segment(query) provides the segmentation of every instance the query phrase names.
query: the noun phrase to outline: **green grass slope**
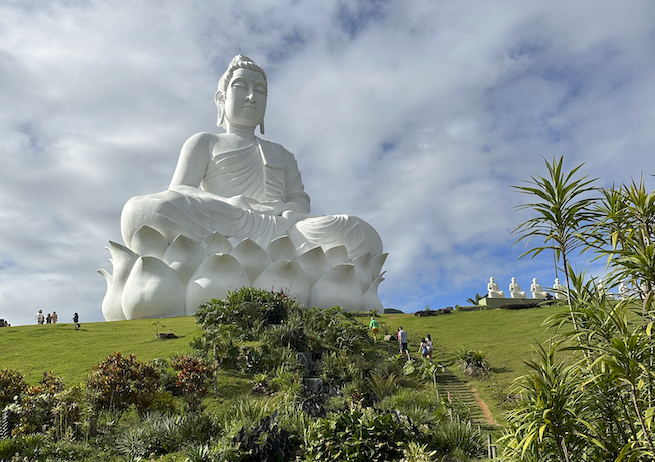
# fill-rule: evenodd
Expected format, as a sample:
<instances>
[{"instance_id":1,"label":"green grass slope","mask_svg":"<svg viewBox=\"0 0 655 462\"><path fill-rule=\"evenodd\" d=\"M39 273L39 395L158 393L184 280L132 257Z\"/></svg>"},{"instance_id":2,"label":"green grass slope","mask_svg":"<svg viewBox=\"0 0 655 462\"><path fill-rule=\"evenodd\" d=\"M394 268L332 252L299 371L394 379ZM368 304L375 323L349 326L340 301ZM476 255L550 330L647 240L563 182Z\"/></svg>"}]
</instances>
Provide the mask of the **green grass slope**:
<instances>
[{"instance_id":1,"label":"green grass slope","mask_svg":"<svg viewBox=\"0 0 655 462\"><path fill-rule=\"evenodd\" d=\"M202 332L192 316L160 320L164 326L159 332L173 332L180 338L168 340L156 339L151 324L154 320L141 320L82 324L81 330L76 331L73 324L65 324L0 328L0 368L13 368L21 371L29 383L36 383L45 371L52 371L63 378L68 386L84 382L91 368L113 352L120 351L124 354L134 354L141 361L163 358L169 359L173 355L190 351L189 342ZM521 310L486 310L455 313L430 317L416 317L409 314L379 315L382 335L396 332L397 327L402 325L409 334L410 352L417 360L420 356L417 352L420 339L430 332L435 344L435 362L452 359L456 350L462 348L485 351L496 381L505 386L527 370L523 362L531 357L533 344L547 340L550 335L541 324L548 315L568 309L562 306ZM485 392L485 382L474 384L498 416L490 392ZM378 345L393 354L397 353L397 343L391 343L387 346ZM368 318L362 316L361 321L368 324Z\"/></svg>"},{"instance_id":2,"label":"green grass slope","mask_svg":"<svg viewBox=\"0 0 655 462\"><path fill-rule=\"evenodd\" d=\"M503 383L510 383L514 378L527 370L523 362L530 358L533 350L532 345L547 340L552 333L545 330L542 323L550 315L567 310L567 306L555 306L518 310L484 310L465 312L458 312L430 317L419 317L412 315L385 315L377 319L384 323L382 332L395 332L398 326L402 326L409 333L410 351L416 358L420 339L428 334L432 336L436 352L452 353L461 348L483 351L495 372L498 380Z\"/></svg>"},{"instance_id":3,"label":"green grass slope","mask_svg":"<svg viewBox=\"0 0 655 462\"><path fill-rule=\"evenodd\" d=\"M519 310L482 310L466 312L458 312L430 317L418 317L411 314L397 315L384 315L377 318L381 325L381 332L394 334L399 326L403 327L409 334L409 348L413 358L419 359L418 347L421 339L430 333L435 346L434 360L448 364L454 360L455 352L462 348L483 351L491 367L495 384L488 380L471 380L469 385L476 388L482 398L489 406L495 418L501 420L502 411L493 395L496 383L507 390L514 379L528 371L523 361L529 360L534 350L533 345L547 341L553 332L546 330L542 323L550 315L568 310L568 306L552 306ZM393 342L387 347L390 352L397 352L397 343ZM369 318L361 318L367 324Z\"/></svg>"},{"instance_id":4,"label":"green grass slope","mask_svg":"<svg viewBox=\"0 0 655 462\"><path fill-rule=\"evenodd\" d=\"M179 337L175 339L162 340L155 338L155 331L150 325L154 320L141 320L95 323L85 323L76 331L73 324L40 325L0 328L0 369L9 368L20 370L28 383L37 383L44 371L52 371L63 378L65 384L69 386L84 382L91 368L116 351L120 351L124 354L133 354L141 361L163 358L169 359L173 355L190 351L189 342L202 332L192 316L159 320L165 327L160 327L160 332L171 332Z\"/></svg>"}]
</instances>

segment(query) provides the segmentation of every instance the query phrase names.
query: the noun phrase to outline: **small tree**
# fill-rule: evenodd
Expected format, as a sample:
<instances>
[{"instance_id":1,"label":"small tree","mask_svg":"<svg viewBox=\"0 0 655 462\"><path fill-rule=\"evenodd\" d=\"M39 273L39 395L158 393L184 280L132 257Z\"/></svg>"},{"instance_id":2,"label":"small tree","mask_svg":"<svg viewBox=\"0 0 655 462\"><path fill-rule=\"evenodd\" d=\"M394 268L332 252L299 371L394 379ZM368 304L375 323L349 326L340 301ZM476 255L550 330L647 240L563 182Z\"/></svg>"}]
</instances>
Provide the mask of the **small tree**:
<instances>
[{"instance_id":1,"label":"small tree","mask_svg":"<svg viewBox=\"0 0 655 462\"><path fill-rule=\"evenodd\" d=\"M173 359L171 365L176 372L176 385L181 390L184 395L190 411L197 412L201 406L202 398L207 394L210 381L216 368L203 359L197 356L186 355L182 355Z\"/></svg>"},{"instance_id":2,"label":"small tree","mask_svg":"<svg viewBox=\"0 0 655 462\"><path fill-rule=\"evenodd\" d=\"M532 181L526 181L529 186L512 186L520 192L535 197L537 201L517 206L517 210L530 209L538 215L522 223L515 228L512 233L518 235L517 242L527 239L526 247L534 237L543 238L543 243L524 252L519 258L530 254L533 258L545 250L554 250L557 260L562 260L568 294L570 292L569 263L570 252L584 245L586 241L581 236L581 231L592 222L596 215L589 209L597 200L587 195L594 190L592 183L597 179L587 180L587 175L576 179L572 178L584 164L580 164L567 174L563 169L563 156L559 160L553 158L552 164L545 160L549 177L532 176ZM571 308L570 296L568 301L574 327L577 331L577 324Z\"/></svg>"}]
</instances>

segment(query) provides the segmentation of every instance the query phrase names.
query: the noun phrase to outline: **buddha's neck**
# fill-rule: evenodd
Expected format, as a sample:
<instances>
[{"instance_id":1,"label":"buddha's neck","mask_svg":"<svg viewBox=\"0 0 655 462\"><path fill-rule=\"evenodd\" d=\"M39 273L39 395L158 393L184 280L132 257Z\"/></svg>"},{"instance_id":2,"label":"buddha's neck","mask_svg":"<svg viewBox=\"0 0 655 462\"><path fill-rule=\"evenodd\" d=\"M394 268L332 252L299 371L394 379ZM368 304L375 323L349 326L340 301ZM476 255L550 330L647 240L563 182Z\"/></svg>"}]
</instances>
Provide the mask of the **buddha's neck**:
<instances>
[{"instance_id":1,"label":"buddha's neck","mask_svg":"<svg viewBox=\"0 0 655 462\"><path fill-rule=\"evenodd\" d=\"M235 135L243 139L250 140L254 140L255 138L254 132L254 128L247 128L243 127L233 124L228 124L226 132Z\"/></svg>"}]
</instances>

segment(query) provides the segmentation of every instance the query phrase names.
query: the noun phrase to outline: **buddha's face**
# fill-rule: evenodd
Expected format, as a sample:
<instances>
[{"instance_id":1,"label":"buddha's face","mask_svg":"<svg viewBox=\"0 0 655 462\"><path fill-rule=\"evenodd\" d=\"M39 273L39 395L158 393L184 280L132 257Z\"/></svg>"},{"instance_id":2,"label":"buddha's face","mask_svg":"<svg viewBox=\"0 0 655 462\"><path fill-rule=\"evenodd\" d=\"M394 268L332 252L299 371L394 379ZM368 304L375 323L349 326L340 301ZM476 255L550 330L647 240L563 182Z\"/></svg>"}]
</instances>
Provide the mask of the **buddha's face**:
<instances>
[{"instance_id":1,"label":"buddha's face","mask_svg":"<svg viewBox=\"0 0 655 462\"><path fill-rule=\"evenodd\" d=\"M266 107L267 95L267 90L266 83L262 74L256 71L248 69L237 69L234 73L227 87L225 98L225 116L231 125L235 125L247 129L254 129L258 125L263 122Z\"/></svg>"}]
</instances>

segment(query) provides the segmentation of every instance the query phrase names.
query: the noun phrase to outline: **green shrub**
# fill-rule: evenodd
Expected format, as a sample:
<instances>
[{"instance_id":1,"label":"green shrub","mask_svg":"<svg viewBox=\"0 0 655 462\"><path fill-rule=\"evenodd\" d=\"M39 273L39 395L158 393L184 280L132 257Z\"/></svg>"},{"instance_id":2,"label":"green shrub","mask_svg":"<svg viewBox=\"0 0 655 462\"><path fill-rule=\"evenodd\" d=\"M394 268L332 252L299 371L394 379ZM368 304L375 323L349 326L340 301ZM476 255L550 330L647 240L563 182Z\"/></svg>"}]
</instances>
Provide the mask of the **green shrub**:
<instances>
[{"instance_id":1,"label":"green shrub","mask_svg":"<svg viewBox=\"0 0 655 462\"><path fill-rule=\"evenodd\" d=\"M484 437L480 431L471 425L470 421L464 422L458 418L446 420L439 425L435 434L435 440L434 442L441 452L446 453L462 453L470 457L479 456L483 454L485 449L485 444Z\"/></svg>"},{"instance_id":2,"label":"green shrub","mask_svg":"<svg viewBox=\"0 0 655 462\"><path fill-rule=\"evenodd\" d=\"M478 351L467 349L458 349L456 352L456 358L462 369L464 369L469 366L473 366L485 369L488 369L489 365L485 358L486 354L482 351Z\"/></svg>"},{"instance_id":3,"label":"green shrub","mask_svg":"<svg viewBox=\"0 0 655 462\"><path fill-rule=\"evenodd\" d=\"M339 387L349 382L362 382L366 367L361 357L351 357L345 350L337 352L324 353L321 359L320 368L321 366L321 377L326 385L335 387Z\"/></svg>"},{"instance_id":4,"label":"green shrub","mask_svg":"<svg viewBox=\"0 0 655 462\"><path fill-rule=\"evenodd\" d=\"M173 358L171 365L176 372L176 386L181 390L190 411L195 412L199 410L203 398L208 392L210 381L214 373L214 366L198 356L185 355L181 355Z\"/></svg>"},{"instance_id":5,"label":"green shrub","mask_svg":"<svg viewBox=\"0 0 655 462\"><path fill-rule=\"evenodd\" d=\"M186 444L205 444L209 442L222 432L222 427L217 420L211 416L204 413L196 413L192 414L187 414L182 421L179 430L179 435L182 441Z\"/></svg>"},{"instance_id":6,"label":"green shrub","mask_svg":"<svg viewBox=\"0 0 655 462\"><path fill-rule=\"evenodd\" d=\"M207 303L201 305L196 315L196 320L204 330L210 330L217 325L234 325L243 333L249 332L254 333L260 333L267 325L280 324L286 319L289 307L293 306L296 302L281 291L276 292L250 287L245 287L229 293L223 301L214 299Z\"/></svg>"},{"instance_id":7,"label":"green shrub","mask_svg":"<svg viewBox=\"0 0 655 462\"><path fill-rule=\"evenodd\" d=\"M320 421L315 434L306 448L306 461L321 461L378 462L397 460L402 457L404 444L410 434L406 426L394 415L390 413L376 413L369 408L364 411L351 410L330 416Z\"/></svg>"},{"instance_id":8,"label":"green shrub","mask_svg":"<svg viewBox=\"0 0 655 462\"><path fill-rule=\"evenodd\" d=\"M53 427L56 415L60 416L58 429L55 433L62 434L65 429L61 419L79 421L79 403L81 398L78 393L72 401L73 393L63 394L65 388L62 379L51 372L44 372L43 376L37 385L28 387L22 395L18 407L12 407L12 412L16 414L19 419L18 426L13 430L13 434L28 434L36 432L45 432Z\"/></svg>"},{"instance_id":9,"label":"green shrub","mask_svg":"<svg viewBox=\"0 0 655 462\"><path fill-rule=\"evenodd\" d=\"M215 460L216 452L211 449L209 445L205 444L201 445L195 445L188 447L185 453L186 457L185 462L212 462Z\"/></svg>"},{"instance_id":10,"label":"green shrub","mask_svg":"<svg viewBox=\"0 0 655 462\"><path fill-rule=\"evenodd\" d=\"M291 459L291 456L297 451L298 447L294 445L292 440L288 431L279 427L277 423L278 412L276 410L273 414L262 419L252 428L246 426L242 427L238 434L234 437L233 442L239 451L239 460L242 462L283 462Z\"/></svg>"},{"instance_id":11,"label":"green shrub","mask_svg":"<svg viewBox=\"0 0 655 462\"><path fill-rule=\"evenodd\" d=\"M115 352L98 365L94 366L87 380L87 389L92 393L89 393L90 403L95 409L121 414L132 405L135 405L140 412L146 411L152 402L154 393L159 387L159 374L156 368L151 365L138 361L134 355L125 357L119 352Z\"/></svg>"},{"instance_id":12,"label":"green shrub","mask_svg":"<svg viewBox=\"0 0 655 462\"><path fill-rule=\"evenodd\" d=\"M18 439L8 438L2 438L0 441L0 460L8 460L15 454L19 453L21 449L21 446Z\"/></svg>"},{"instance_id":13,"label":"green shrub","mask_svg":"<svg viewBox=\"0 0 655 462\"><path fill-rule=\"evenodd\" d=\"M14 401L14 397L18 396L27 388L22 375L19 371L11 369L2 369L0 372L0 411L7 405Z\"/></svg>"},{"instance_id":14,"label":"green shrub","mask_svg":"<svg viewBox=\"0 0 655 462\"><path fill-rule=\"evenodd\" d=\"M398 388L398 377L393 373L392 373L385 377L380 373L375 372L367 381L369 387L375 398L379 401L393 394Z\"/></svg>"}]
</instances>

